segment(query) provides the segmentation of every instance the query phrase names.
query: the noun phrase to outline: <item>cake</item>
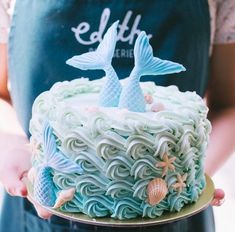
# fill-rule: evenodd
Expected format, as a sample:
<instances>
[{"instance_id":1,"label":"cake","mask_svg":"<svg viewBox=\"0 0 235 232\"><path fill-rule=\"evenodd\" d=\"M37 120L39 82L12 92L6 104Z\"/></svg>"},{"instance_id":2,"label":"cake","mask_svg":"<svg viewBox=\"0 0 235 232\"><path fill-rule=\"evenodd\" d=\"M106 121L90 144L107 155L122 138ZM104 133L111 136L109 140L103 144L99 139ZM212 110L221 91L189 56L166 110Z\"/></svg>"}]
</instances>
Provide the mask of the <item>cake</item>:
<instances>
[{"instance_id":1,"label":"cake","mask_svg":"<svg viewBox=\"0 0 235 232\"><path fill-rule=\"evenodd\" d=\"M129 77L120 82L111 63L117 37L117 29L118 21L110 27L96 51L76 56L67 61L68 64L81 69L103 69L106 74L104 78L92 81L86 78L79 78L74 80L55 83L51 89L39 95L33 105L30 126L32 153L32 168L28 174L33 186L35 200L41 204L64 212L83 213L91 217L111 217L121 220L139 217L154 218L160 216L165 212L180 211L185 205L197 202L206 185L204 170L204 159L211 128L210 123L207 118L208 109L201 97L194 92L180 92L176 86L161 87L152 82L140 82L140 77L146 75L155 75L185 71L182 65L154 57L148 38L144 32L140 33L136 41L134 50L135 58L135 66Z\"/></svg>"}]
</instances>

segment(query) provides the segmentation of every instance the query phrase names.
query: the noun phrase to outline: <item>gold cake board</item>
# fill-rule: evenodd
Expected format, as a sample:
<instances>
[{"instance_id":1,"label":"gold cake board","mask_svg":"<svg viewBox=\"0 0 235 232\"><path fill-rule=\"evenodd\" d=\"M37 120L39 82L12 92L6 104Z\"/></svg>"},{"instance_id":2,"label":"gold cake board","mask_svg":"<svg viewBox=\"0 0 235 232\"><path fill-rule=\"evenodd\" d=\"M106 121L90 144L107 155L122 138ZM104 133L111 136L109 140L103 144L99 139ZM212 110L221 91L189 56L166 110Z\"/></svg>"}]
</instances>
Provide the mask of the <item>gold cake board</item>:
<instances>
[{"instance_id":1,"label":"gold cake board","mask_svg":"<svg viewBox=\"0 0 235 232\"><path fill-rule=\"evenodd\" d=\"M214 190L215 190L213 182L210 177L206 174L206 187L202 194L200 195L199 200L195 203L189 204L182 208L181 212L165 212L162 216L154 218L154 219L138 217L134 219L123 220L113 219L109 217L97 218L92 218L82 213L67 213L57 210L42 206L53 214L66 219L82 223L100 226L119 227L135 227L148 226L168 223L189 217L199 212L208 207L214 195ZM28 193L28 197L34 202L33 195L32 186L30 182L27 182Z\"/></svg>"}]
</instances>

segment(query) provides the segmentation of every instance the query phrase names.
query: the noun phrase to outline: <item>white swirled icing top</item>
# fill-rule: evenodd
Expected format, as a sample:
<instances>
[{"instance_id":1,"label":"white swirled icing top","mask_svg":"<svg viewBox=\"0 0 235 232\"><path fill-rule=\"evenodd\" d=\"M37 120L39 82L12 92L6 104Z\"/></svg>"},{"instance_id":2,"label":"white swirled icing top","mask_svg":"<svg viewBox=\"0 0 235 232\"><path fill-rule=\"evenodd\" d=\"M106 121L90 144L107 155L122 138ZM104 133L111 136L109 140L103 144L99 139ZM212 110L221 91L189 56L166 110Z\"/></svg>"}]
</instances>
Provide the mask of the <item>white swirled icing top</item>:
<instances>
[{"instance_id":1,"label":"white swirled icing top","mask_svg":"<svg viewBox=\"0 0 235 232\"><path fill-rule=\"evenodd\" d=\"M36 176L44 160L43 127L45 121L49 122L56 139L57 149L67 157L81 166L83 173L63 173L56 170L52 171L53 180L57 197L61 191L76 188L74 196L60 207L60 210L67 212L81 212L93 217L109 216L120 219L127 219L139 216L154 218L161 215L165 211L179 211L185 204L196 202L205 186L204 167L204 157L211 128L210 123L207 119L208 109L202 99L194 92L181 92L174 86L160 87L151 82L141 83L141 88L146 96L147 110L143 113L131 112L125 109L97 107L98 103L98 95L102 86L103 80L90 81L82 78L77 80L56 83L50 90L43 93L35 100L32 111L32 118L30 123L31 141L33 152L32 164ZM156 178L161 178L166 184L168 190L158 204L153 205L149 203L149 197L153 196L147 191L150 181ZM155 192L153 197L159 193Z\"/></svg>"}]
</instances>

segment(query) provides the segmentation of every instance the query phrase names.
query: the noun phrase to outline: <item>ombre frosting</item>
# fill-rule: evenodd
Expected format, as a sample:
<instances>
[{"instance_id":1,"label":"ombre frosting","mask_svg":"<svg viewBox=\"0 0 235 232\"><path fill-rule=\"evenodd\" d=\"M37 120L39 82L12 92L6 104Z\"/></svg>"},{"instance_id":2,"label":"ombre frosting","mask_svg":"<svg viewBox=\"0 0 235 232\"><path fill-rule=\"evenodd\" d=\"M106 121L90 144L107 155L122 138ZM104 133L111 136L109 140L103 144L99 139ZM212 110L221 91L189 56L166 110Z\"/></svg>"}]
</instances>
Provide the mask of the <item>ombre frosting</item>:
<instances>
[{"instance_id":1,"label":"ombre frosting","mask_svg":"<svg viewBox=\"0 0 235 232\"><path fill-rule=\"evenodd\" d=\"M50 90L39 95L33 104L32 117L30 124L31 143L34 147L32 160L35 178L34 184L42 173L42 167L49 172L50 176L50 186L54 186L54 205L65 191L67 198L59 205L62 212L81 212L92 217L111 217L119 219L128 219L138 217L154 218L160 216L167 211L180 211L183 206L197 201L205 186L204 165L204 156L211 127L207 117L208 110L202 99L194 92L181 92L174 86L160 87L151 82L140 83L143 94L147 96L146 107L146 112L132 112L122 108L114 107L105 108L99 105L99 94L104 83L104 79L92 81L83 78L74 80L56 83ZM157 204L151 205L149 201L148 184L156 178L161 178L166 185L168 190L164 198ZM51 164L45 169L45 161L54 154L60 154L58 158L53 158L55 164ZM53 140L53 145L44 144L50 140L47 132L45 141L45 123L51 126L46 129ZM125 87L125 80L120 84ZM52 154L47 154L49 149ZM40 182L39 186L44 185Z\"/></svg>"}]
</instances>

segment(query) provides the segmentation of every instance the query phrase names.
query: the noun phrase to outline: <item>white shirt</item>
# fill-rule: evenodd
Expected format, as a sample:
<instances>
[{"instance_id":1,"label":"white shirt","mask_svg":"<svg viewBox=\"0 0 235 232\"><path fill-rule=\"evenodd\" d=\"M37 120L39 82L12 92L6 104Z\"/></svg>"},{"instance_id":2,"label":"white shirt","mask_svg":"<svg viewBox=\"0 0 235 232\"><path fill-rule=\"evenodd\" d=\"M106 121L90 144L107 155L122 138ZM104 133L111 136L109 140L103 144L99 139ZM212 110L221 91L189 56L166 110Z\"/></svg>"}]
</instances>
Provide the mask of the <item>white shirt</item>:
<instances>
[{"instance_id":1,"label":"white shirt","mask_svg":"<svg viewBox=\"0 0 235 232\"><path fill-rule=\"evenodd\" d=\"M235 0L208 0L211 18L211 45L214 44L235 43ZM7 43L8 37L8 33L10 25L10 20L13 10L15 0L0 0L0 43Z\"/></svg>"}]
</instances>

